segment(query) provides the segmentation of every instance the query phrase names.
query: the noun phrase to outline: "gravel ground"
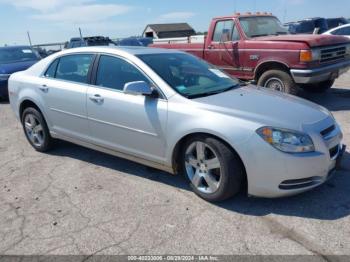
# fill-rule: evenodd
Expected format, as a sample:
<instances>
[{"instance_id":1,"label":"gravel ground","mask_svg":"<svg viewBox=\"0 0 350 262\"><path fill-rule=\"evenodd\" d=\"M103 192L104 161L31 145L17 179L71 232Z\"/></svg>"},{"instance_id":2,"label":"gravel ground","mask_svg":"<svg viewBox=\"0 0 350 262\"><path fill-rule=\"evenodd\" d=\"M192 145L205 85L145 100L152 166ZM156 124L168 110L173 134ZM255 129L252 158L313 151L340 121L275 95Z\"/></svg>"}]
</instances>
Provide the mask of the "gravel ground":
<instances>
[{"instance_id":1,"label":"gravel ground","mask_svg":"<svg viewBox=\"0 0 350 262\"><path fill-rule=\"evenodd\" d=\"M0 109L0 254L28 255L49 254L193 254L280 254L350 255L350 151L346 152L342 170L330 181L312 191L294 197L279 199L265 199L249 198L243 194L235 198L220 204L210 204L195 196L183 178L147 168L134 163L61 141L54 150L48 154L37 153L28 144L8 104L2 103ZM344 134L344 142L350 146L350 72L338 79L333 89L324 94L314 95L302 94L307 98L325 106L332 111L342 127Z\"/></svg>"}]
</instances>

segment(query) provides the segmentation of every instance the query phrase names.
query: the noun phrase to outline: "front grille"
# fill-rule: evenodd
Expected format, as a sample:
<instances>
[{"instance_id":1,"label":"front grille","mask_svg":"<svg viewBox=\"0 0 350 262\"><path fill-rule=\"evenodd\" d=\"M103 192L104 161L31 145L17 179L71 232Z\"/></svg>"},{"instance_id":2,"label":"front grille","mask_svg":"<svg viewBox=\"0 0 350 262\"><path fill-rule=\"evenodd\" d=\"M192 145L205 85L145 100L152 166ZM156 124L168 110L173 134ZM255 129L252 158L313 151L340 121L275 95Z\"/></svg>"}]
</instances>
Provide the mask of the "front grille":
<instances>
[{"instance_id":1,"label":"front grille","mask_svg":"<svg viewBox=\"0 0 350 262\"><path fill-rule=\"evenodd\" d=\"M333 125L321 131L320 134L323 136L321 137L325 137L329 134L335 130L335 125Z\"/></svg>"},{"instance_id":2,"label":"front grille","mask_svg":"<svg viewBox=\"0 0 350 262\"><path fill-rule=\"evenodd\" d=\"M329 150L330 157L333 158L338 154L339 150L339 145L338 145L334 147Z\"/></svg>"},{"instance_id":3,"label":"front grille","mask_svg":"<svg viewBox=\"0 0 350 262\"><path fill-rule=\"evenodd\" d=\"M334 46L332 47L324 48L319 51L321 51L321 55L320 62L323 63L334 61L341 59L344 59L346 56L346 47L344 46L340 46L334 47Z\"/></svg>"}]
</instances>

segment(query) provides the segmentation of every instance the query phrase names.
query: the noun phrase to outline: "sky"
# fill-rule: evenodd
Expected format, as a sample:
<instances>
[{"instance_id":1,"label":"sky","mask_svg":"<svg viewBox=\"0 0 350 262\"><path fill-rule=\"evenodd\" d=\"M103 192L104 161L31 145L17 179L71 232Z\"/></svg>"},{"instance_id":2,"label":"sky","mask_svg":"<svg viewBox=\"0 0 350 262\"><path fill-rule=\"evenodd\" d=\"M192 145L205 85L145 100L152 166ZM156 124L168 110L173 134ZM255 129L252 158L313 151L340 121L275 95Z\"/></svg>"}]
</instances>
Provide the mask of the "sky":
<instances>
[{"instance_id":1,"label":"sky","mask_svg":"<svg viewBox=\"0 0 350 262\"><path fill-rule=\"evenodd\" d=\"M212 0L0 0L0 45L28 44L27 30L29 31L33 44L39 44L59 42L64 42L73 37L79 36L78 28L80 27L84 36L103 35L113 39L136 35L141 35L146 25L152 23L188 22L196 31L207 31L210 21L212 17L228 15L236 12L247 12L264 11L271 12L279 18L282 22L286 22L314 16L329 17L350 17L350 0L344 0Z\"/></svg>"}]
</instances>

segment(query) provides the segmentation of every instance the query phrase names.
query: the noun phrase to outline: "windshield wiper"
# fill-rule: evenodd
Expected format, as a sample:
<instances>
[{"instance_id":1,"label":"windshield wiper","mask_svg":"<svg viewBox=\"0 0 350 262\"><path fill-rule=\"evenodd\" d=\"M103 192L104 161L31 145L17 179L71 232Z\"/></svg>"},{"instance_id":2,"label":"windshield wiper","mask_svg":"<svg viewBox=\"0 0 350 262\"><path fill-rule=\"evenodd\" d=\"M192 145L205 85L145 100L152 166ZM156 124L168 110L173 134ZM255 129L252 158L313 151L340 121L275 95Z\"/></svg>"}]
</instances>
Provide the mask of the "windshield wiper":
<instances>
[{"instance_id":1,"label":"windshield wiper","mask_svg":"<svg viewBox=\"0 0 350 262\"><path fill-rule=\"evenodd\" d=\"M204 97L217 94L221 93L226 92L235 88L239 86L243 86L244 84L241 85L241 83L237 83L236 85L233 85L225 89L218 90L210 92L206 92L198 94L189 95L185 95L186 97L190 99Z\"/></svg>"},{"instance_id":2,"label":"windshield wiper","mask_svg":"<svg viewBox=\"0 0 350 262\"><path fill-rule=\"evenodd\" d=\"M258 34L254 35L249 36L251 37L257 37L268 36L268 34Z\"/></svg>"},{"instance_id":3,"label":"windshield wiper","mask_svg":"<svg viewBox=\"0 0 350 262\"><path fill-rule=\"evenodd\" d=\"M289 34L286 32L282 32L282 31L280 32L273 33L269 34L261 34L251 35L251 37L255 37L270 36L276 36L284 34L283 35Z\"/></svg>"}]
</instances>

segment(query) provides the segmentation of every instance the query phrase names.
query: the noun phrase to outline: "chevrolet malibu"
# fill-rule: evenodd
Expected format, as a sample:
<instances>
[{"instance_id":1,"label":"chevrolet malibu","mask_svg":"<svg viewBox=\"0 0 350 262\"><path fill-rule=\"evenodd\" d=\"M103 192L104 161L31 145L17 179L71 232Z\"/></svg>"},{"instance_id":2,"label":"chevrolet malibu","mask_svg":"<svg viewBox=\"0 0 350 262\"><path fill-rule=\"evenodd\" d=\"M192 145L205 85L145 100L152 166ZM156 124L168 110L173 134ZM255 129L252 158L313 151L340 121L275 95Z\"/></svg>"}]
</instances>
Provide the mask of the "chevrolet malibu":
<instances>
[{"instance_id":1,"label":"chevrolet malibu","mask_svg":"<svg viewBox=\"0 0 350 262\"><path fill-rule=\"evenodd\" d=\"M196 194L209 201L221 201L236 194L245 186L249 195L263 197L279 197L303 192L324 183L335 171L345 147L341 144L342 134L339 126L329 111L322 107L297 97L252 86L246 86L209 64L191 55L179 51L137 47L112 48L108 47L84 47L61 52L44 59L25 71L13 74L9 81L10 103L17 117L22 124L25 136L34 149L40 152L48 151L56 138L131 160L176 174L184 174Z\"/></svg>"}]
</instances>

